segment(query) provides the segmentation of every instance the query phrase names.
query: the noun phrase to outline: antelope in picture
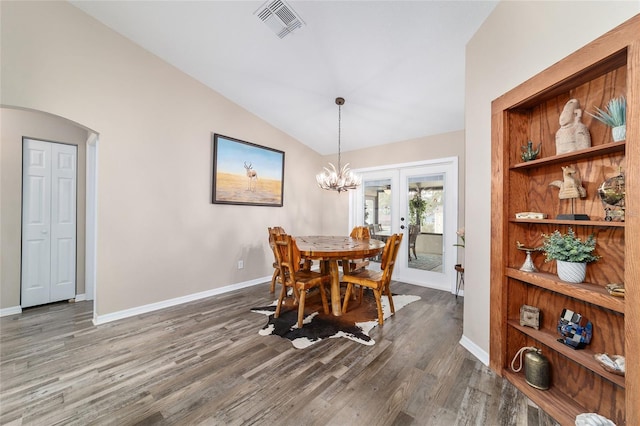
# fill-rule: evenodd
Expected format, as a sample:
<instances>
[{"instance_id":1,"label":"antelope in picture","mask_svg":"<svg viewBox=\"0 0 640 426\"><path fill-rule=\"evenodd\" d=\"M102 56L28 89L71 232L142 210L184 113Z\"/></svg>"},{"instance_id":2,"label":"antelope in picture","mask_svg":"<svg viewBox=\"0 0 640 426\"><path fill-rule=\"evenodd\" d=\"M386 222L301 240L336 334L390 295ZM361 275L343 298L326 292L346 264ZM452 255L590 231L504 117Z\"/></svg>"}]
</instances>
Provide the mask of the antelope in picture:
<instances>
[{"instance_id":1,"label":"antelope in picture","mask_svg":"<svg viewBox=\"0 0 640 426\"><path fill-rule=\"evenodd\" d=\"M246 170L246 175L248 179L248 190L251 191L255 191L255 189L257 184L258 174L257 176L257 171L253 170L252 165L252 163L247 164L247 162L244 162L244 167ZM255 182L253 186L253 190L252 187L252 182Z\"/></svg>"}]
</instances>

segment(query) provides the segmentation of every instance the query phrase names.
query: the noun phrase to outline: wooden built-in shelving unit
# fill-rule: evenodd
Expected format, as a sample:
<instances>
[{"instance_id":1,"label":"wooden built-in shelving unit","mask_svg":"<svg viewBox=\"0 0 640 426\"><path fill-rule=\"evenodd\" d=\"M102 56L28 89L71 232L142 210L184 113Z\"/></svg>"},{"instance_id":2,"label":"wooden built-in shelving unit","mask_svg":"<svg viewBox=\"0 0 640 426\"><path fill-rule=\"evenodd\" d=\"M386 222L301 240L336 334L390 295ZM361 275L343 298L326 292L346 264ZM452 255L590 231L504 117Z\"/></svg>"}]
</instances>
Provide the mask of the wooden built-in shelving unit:
<instances>
[{"instance_id":1,"label":"wooden built-in shelving unit","mask_svg":"<svg viewBox=\"0 0 640 426\"><path fill-rule=\"evenodd\" d=\"M577 414L595 411L620 425L640 425L640 37L640 14L495 100L492 104L492 225L490 366L563 425L573 425ZM533 260L539 272L520 272L526 254L515 245L520 242L529 247L540 247L544 235L559 230L564 233L570 226L582 239L594 233L597 240L596 252L602 259L588 265L585 283L572 285L557 278L555 262L544 262L544 253L533 252ZM581 121L589 128L592 147L555 156L555 134L559 127L559 117L566 102L575 97L583 111L593 111L595 106L602 108L610 99L622 95L627 99L627 141L613 142L609 128L585 113ZM551 389L543 391L527 385L523 374L510 371L510 361L522 346L540 347L551 364ZM586 349L575 350L557 341L557 322L564 307L580 314L593 324L593 339ZM597 190L603 181L619 174L620 167L625 172L626 196L625 222L608 222ZM550 186L551 181L562 180L561 166L575 166L588 197L575 200L575 213L588 214L589 220L557 220L557 215L571 213L570 200L559 200L557 188ZM619 354L626 356L627 372L623 377L605 371L592 357L597 353ZM524 304L536 306L541 310L540 330L519 325L519 309ZM522 162L520 155L528 140L542 144L541 154L535 161ZM625 298L612 297L604 287L613 282L623 282L626 288ZM547 214L547 219L515 219L515 213L528 211Z\"/></svg>"}]
</instances>

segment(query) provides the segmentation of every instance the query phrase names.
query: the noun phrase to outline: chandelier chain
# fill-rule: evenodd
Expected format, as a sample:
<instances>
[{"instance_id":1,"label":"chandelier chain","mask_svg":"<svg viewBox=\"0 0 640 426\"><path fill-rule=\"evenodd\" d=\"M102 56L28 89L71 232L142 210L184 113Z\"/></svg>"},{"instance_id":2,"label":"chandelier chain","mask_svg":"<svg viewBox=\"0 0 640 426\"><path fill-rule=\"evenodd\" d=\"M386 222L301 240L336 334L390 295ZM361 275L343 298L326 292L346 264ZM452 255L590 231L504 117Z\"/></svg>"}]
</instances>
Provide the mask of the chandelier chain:
<instances>
[{"instance_id":1,"label":"chandelier chain","mask_svg":"<svg viewBox=\"0 0 640 426\"><path fill-rule=\"evenodd\" d=\"M343 105L339 104L338 123L338 143L339 147L338 152L338 170L341 170L341 110L342 106Z\"/></svg>"}]
</instances>

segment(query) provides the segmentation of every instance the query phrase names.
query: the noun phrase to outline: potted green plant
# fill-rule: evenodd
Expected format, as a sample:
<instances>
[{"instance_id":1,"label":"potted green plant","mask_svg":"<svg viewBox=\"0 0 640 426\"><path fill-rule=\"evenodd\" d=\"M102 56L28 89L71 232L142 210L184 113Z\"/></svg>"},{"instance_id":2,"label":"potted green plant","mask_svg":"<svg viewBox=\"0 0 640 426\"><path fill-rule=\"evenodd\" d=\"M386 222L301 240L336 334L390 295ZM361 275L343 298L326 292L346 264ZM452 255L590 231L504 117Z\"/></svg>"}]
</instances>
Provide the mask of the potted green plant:
<instances>
[{"instance_id":1,"label":"potted green plant","mask_svg":"<svg viewBox=\"0 0 640 426\"><path fill-rule=\"evenodd\" d=\"M413 218L415 214L415 220L414 224L420 225L422 221L421 220L422 216L426 209L427 205L427 201L422 198L420 188L411 199L409 202L410 210L410 218Z\"/></svg>"},{"instance_id":2,"label":"potted green plant","mask_svg":"<svg viewBox=\"0 0 640 426\"><path fill-rule=\"evenodd\" d=\"M556 260L558 276L561 280L574 283L580 283L584 281L586 274L586 264L598 260L599 256L593 254L596 244L595 236L591 234L583 241L575 235L573 229L569 227L566 234L562 234L557 230L550 235L542 234L544 239L542 249L546 255L546 262Z\"/></svg>"},{"instance_id":3,"label":"potted green plant","mask_svg":"<svg viewBox=\"0 0 640 426\"><path fill-rule=\"evenodd\" d=\"M596 114L587 113L606 125L612 128L613 141L620 141L626 139L626 100L624 96L619 96L621 97L611 99L605 108L605 111L595 106Z\"/></svg>"}]
</instances>

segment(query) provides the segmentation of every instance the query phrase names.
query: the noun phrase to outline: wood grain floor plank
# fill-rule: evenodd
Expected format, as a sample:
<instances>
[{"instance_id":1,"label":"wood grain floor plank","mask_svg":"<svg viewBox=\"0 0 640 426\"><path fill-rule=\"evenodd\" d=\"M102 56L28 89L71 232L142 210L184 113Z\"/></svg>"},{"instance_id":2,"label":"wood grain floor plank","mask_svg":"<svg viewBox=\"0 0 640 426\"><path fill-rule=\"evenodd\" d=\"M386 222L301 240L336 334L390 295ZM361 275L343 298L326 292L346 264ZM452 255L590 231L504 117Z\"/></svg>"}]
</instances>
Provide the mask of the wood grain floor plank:
<instances>
[{"instance_id":1,"label":"wood grain floor plank","mask_svg":"<svg viewBox=\"0 0 640 426\"><path fill-rule=\"evenodd\" d=\"M419 295L422 300L409 304L370 333L376 344L368 347L345 339L328 339L304 350L296 350L288 341L275 336L259 336L258 331L265 323L264 316L249 312L252 307L269 305L275 300L268 290L268 283L98 326L92 326L92 302L62 303L27 309L21 314L0 318L0 425L262 425L480 425L551 425L550 420L507 382L496 376L458 344L462 331L462 311L464 300L445 292L393 282L395 293Z\"/></svg>"}]
</instances>

